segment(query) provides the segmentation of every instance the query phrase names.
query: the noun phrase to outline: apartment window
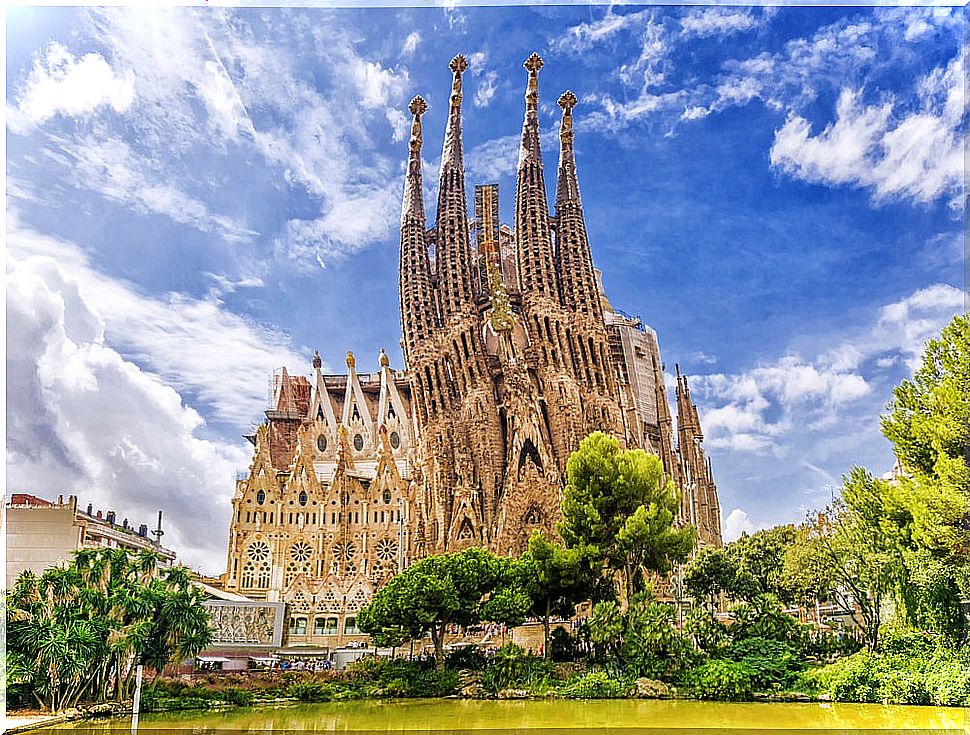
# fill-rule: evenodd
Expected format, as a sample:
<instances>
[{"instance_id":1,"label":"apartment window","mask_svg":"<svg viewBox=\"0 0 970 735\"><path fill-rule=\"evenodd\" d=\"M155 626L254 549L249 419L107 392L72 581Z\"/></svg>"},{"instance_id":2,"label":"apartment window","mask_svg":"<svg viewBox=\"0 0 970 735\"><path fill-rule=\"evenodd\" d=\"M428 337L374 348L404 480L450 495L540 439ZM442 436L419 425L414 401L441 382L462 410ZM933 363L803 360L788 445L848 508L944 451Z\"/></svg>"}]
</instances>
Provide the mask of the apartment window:
<instances>
[{"instance_id":1,"label":"apartment window","mask_svg":"<svg viewBox=\"0 0 970 735\"><path fill-rule=\"evenodd\" d=\"M290 621L289 631L290 635L306 635L307 631L307 617L292 617Z\"/></svg>"}]
</instances>

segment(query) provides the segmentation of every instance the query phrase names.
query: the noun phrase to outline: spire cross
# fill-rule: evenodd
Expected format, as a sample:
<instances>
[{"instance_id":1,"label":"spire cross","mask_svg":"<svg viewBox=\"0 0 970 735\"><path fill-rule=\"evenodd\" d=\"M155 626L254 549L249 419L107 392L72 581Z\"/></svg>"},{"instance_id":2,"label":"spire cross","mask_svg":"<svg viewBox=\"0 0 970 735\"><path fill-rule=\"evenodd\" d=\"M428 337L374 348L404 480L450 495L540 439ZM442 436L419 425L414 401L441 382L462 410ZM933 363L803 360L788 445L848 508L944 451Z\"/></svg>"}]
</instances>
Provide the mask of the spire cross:
<instances>
[{"instance_id":1,"label":"spire cross","mask_svg":"<svg viewBox=\"0 0 970 735\"><path fill-rule=\"evenodd\" d=\"M528 58L523 65L529 71L529 76L526 97L527 103L531 105L538 105L538 72L543 67L544 63L540 56L534 52Z\"/></svg>"},{"instance_id":2,"label":"spire cross","mask_svg":"<svg viewBox=\"0 0 970 735\"><path fill-rule=\"evenodd\" d=\"M454 74L451 98L451 105L454 107L460 106L462 99L462 89L461 74L468 69L468 63L463 55L457 54L450 62L449 67Z\"/></svg>"},{"instance_id":3,"label":"spire cross","mask_svg":"<svg viewBox=\"0 0 970 735\"><path fill-rule=\"evenodd\" d=\"M572 111L578 102L577 98L571 91L567 90L559 98L557 102L558 106L563 110L563 116L561 125L560 136L563 141L567 142L571 142L573 138L573 130Z\"/></svg>"}]
</instances>

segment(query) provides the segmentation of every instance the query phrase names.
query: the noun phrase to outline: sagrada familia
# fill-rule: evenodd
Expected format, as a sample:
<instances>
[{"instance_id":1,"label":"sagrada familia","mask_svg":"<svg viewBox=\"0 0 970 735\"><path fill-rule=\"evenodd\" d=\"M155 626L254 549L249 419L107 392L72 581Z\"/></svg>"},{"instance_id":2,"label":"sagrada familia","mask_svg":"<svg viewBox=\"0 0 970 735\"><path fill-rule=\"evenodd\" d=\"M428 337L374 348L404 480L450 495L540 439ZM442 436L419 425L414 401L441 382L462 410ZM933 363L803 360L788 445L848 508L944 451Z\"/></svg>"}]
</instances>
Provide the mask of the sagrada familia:
<instances>
[{"instance_id":1,"label":"sagrada familia","mask_svg":"<svg viewBox=\"0 0 970 735\"><path fill-rule=\"evenodd\" d=\"M580 195L574 149L573 112L578 100L570 91L561 95L560 155L554 210L548 204L540 145L538 77L544 61L535 53L524 63L528 74L512 228L499 223L497 184L475 186L475 217L468 210L462 140L462 76L468 64L460 54L451 61L452 85L441 162L435 223L429 228L425 210L421 159L425 100L414 97L400 232L400 302L405 370L394 370L382 349L377 373L358 374L354 356L348 352L346 375L326 375L316 354L311 378L281 370L274 375L274 405L253 435L254 454L248 474L236 484L224 587L248 598L287 602L290 642L336 643L356 634L355 614L390 576L422 556L478 545L502 554L520 553L535 528L554 537L568 458L587 434L599 429L657 455L683 498L677 523L696 525L701 546L721 545L720 510L710 462L705 456L698 413L685 378L677 369L675 432L656 335L649 327L611 307L592 261Z\"/></svg>"}]
</instances>

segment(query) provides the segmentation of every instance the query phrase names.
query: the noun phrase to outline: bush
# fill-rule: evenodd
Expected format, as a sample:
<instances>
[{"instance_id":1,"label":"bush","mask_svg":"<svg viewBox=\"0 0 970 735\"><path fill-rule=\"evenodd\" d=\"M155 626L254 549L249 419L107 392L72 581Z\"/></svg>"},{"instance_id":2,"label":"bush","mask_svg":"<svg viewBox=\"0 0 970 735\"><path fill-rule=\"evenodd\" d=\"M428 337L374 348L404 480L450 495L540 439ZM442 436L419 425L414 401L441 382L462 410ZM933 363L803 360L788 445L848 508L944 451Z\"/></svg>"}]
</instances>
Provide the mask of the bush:
<instances>
[{"instance_id":1,"label":"bush","mask_svg":"<svg viewBox=\"0 0 970 735\"><path fill-rule=\"evenodd\" d=\"M734 642L724 650L724 656L730 660L742 663L751 671L753 687L758 690L789 686L793 684L802 665L792 646L786 642L761 638L748 638Z\"/></svg>"},{"instance_id":2,"label":"bush","mask_svg":"<svg viewBox=\"0 0 970 735\"><path fill-rule=\"evenodd\" d=\"M702 607L695 607L689 611L684 622L684 630L694 641L700 649L712 655L725 645L728 639L727 628L709 609Z\"/></svg>"},{"instance_id":3,"label":"bush","mask_svg":"<svg viewBox=\"0 0 970 735\"><path fill-rule=\"evenodd\" d=\"M944 656L937 656L931 661L926 678L925 686L930 702L940 706L953 706L970 707L970 656L964 650L961 655L955 656L950 660L941 660Z\"/></svg>"},{"instance_id":4,"label":"bush","mask_svg":"<svg viewBox=\"0 0 970 735\"><path fill-rule=\"evenodd\" d=\"M508 643L496 651L492 664L484 671L481 683L485 689L494 692L509 688L534 687L546 681L552 673L554 666L552 662L525 652L521 647L513 643Z\"/></svg>"},{"instance_id":5,"label":"bush","mask_svg":"<svg viewBox=\"0 0 970 735\"><path fill-rule=\"evenodd\" d=\"M765 594L757 597L749 603L740 603L731 609L733 622L728 631L732 639L739 640L746 638L762 638L799 643L806 637L804 629L795 618L783 611L781 604L777 597L771 594Z\"/></svg>"},{"instance_id":6,"label":"bush","mask_svg":"<svg viewBox=\"0 0 970 735\"><path fill-rule=\"evenodd\" d=\"M335 688L333 684L316 681L306 681L292 684L286 688L286 695L302 702L327 702L335 699Z\"/></svg>"},{"instance_id":7,"label":"bush","mask_svg":"<svg viewBox=\"0 0 970 735\"><path fill-rule=\"evenodd\" d=\"M563 627L557 627L552 632L550 636L550 647L552 660L556 662L570 662L576 660L578 652L578 642L576 637Z\"/></svg>"},{"instance_id":8,"label":"bush","mask_svg":"<svg viewBox=\"0 0 970 735\"><path fill-rule=\"evenodd\" d=\"M756 687L756 673L746 662L727 659L712 659L701 666L690 671L684 678L684 683L694 696L703 699L738 701L751 699Z\"/></svg>"},{"instance_id":9,"label":"bush","mask_svg":"<svg viewBox=\"0 0 970 735\"><path fill-rule=\"evenodd\" d=\"M626 673L633 677L648 677L652 679L670 679L679 674L693 657L694 652L690 642L674 627L674 612L670 607L661 603L632 604L627 613L627 627L623 635L622 658Z\"/></svg>"},{"instance_id":10,"label":"bush","mask_svg":"<svg viewBox=\"0 0 970 735\"><path fill-rule=\"evenodd\" d=\"M575 699L604 699L623 698L629 695L631 687L629 683L612 678L604 671L593 671L571 680L558 690L561 697Z\"/></svg>"}]
</instances>

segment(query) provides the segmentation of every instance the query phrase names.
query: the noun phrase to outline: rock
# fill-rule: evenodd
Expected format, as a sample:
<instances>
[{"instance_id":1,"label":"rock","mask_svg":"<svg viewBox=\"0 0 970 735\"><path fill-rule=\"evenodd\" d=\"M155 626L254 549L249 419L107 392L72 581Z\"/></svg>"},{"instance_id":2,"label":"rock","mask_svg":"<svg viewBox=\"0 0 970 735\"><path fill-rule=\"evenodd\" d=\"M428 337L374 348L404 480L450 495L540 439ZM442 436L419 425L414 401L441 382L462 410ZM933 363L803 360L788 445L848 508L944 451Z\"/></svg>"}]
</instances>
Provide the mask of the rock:
<instances>
[{"instance_id":1,"label":"rock","mask_svg":"<svg viewBox=\"0 0 970 735\"><path fill-rule=\"evenodd\" d=\"M92 717L102 717L111 716L116 713L116 703L104 702L90 706L86 711L87 716Z\"/></svg>"},{"instance_id":2,"label":"rock","mask_svg":"<svg viewBox=\"0 0 970 735\"><path fill-rule=\"evenodd\" d=\"M505 689L497 692L497 699L527 699L531 696L528 691L520 689Z\"/></svg>"},{"instance_id":3,"label":"rock","mask_svg":"<svg viewBox=\"0 0 970 735\"><path fill-rule=\"evenodd\" d=\"M633 696L637 698L646 698L650 699L657 698L663 698L671 696L671 688L662 682L643 677L635 679Z\"/></svg>"},{"instance_id":4,"label":"rock","mask_svg":"<svg viewBox=\"0 0 970 735\"><path fill-rule=\"evenodd\" d=\"M817 697L817 700L827 702L832 701L831 695L827 693L823 693Z\"/></svg>"},{"instance_id":5,"label":"rock","mask_svg":"<svg viewBox=\"0 0 970 735\"><path fill-rule=\"evenodd\" d=\"M64 716L69 719L76 719L82 716L81 710L77 708L69 708L63 712Z\"/></svg>"}]
</instances>

